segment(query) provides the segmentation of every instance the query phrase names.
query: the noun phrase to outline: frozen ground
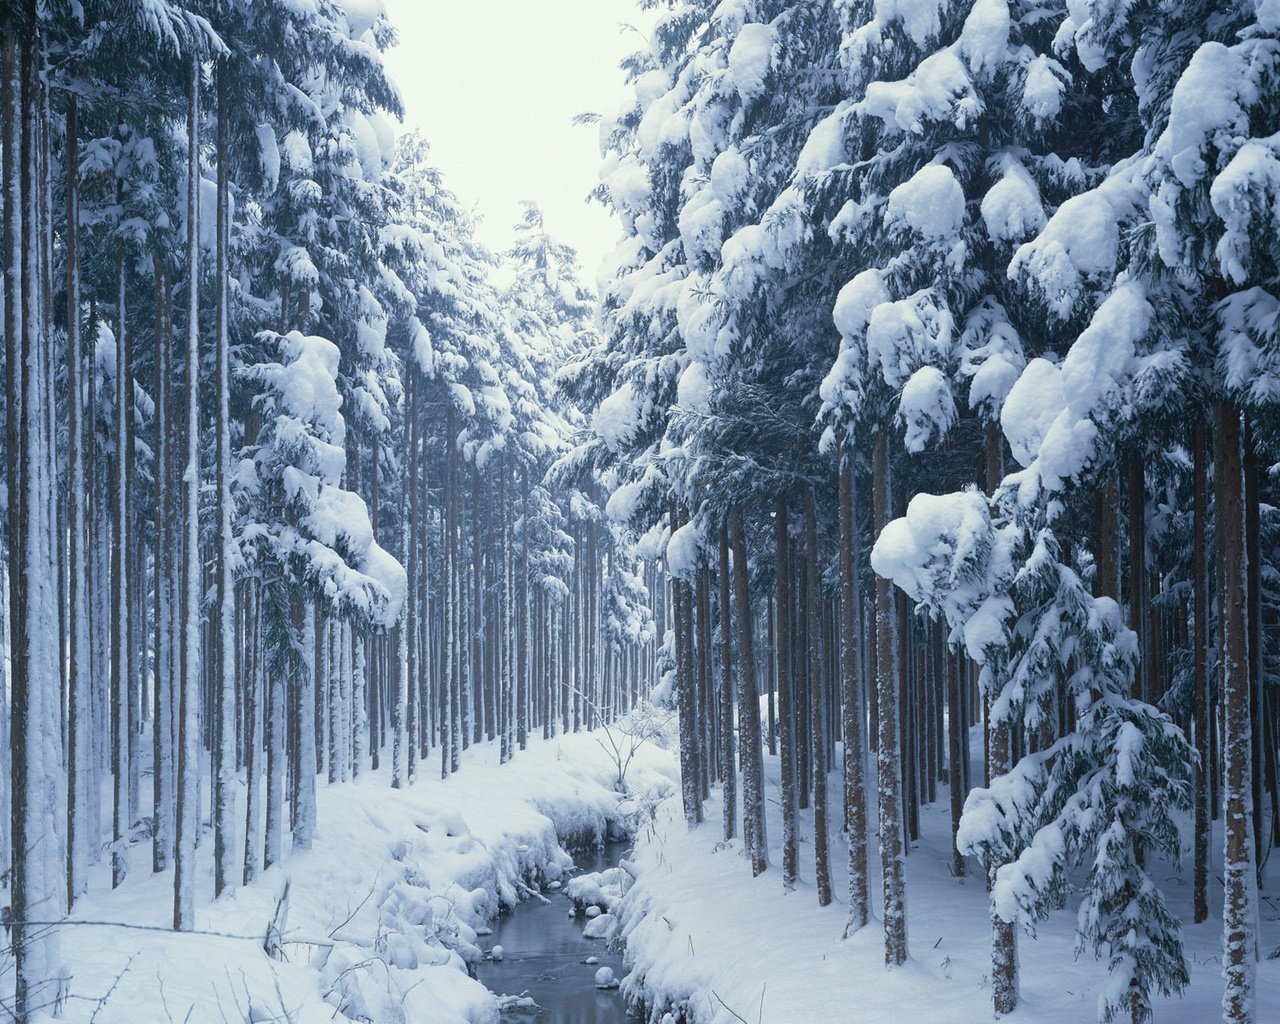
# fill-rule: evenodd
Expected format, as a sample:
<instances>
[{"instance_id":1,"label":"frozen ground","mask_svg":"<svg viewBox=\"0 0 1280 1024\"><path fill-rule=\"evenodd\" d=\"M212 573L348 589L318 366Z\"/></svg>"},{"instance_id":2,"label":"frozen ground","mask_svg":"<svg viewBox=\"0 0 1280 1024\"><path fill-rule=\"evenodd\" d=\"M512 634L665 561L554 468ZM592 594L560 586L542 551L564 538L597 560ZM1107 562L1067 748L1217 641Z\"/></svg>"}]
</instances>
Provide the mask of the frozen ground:
<instances>
[{"instance_id":1,"label":"frozen ground","mask_svg":"<svg viewBox=\"0 0 1280 1024\"><path fill-rule=\"evenodd\" d=\"M938 802L921 810L921 836L907 860L910 961L893 972L883 967L883 934L877 919L845 941L846 846L836 835L831 844L837 902L822 910L816 905L809 812L802 812L801 879L794 891L784 893L781 883L781 809L777 799L778 759L768 757L770 869L753 881L739 841L724 846L719 792L706 804L707 824L692 833L686 831L677 796L666 801L639 835L634 858L640 877L618 910L633 970L623 987L629 999L643 998L656 1022L670 1009L699 1024L971 1024L992 1019L989 984L989 923L987 895L975 862L964 879L950 876L948 791L940 785ZM1096 1000L1106 977L1106 966L1087 953L1075 959L1073 905L1042 926L1036 939L1021 934L1021 1007L1005 1020L1027 1024L1089 1024L1096 1019ZM1202 1024L1221 1019L1221 883L1211 894L1209 921L1183 931L1193 984L1181 999L1156 1001L1156 1024ZM1280 945L1280 870L1272 863L1261 903L1263 957ZM1263 960L1258 966L1258 1022L1280 1022L1280 960ZM1190 853L1181 869L1171 865L1162 873L1173 910L1187 922L1191 920ZM832 774L830 820L841 822L839 774ZM873 911L879 895L878 856L872 836ZM1221 831L1214 838L1212 879L1220 879ZM981 737L975 733L973 749L981 751Z\"/></svg>"},{"instance_id":2,"label":"frozen ground","mask_svg":"<svg viewBox=\"0 0 1280 1024\"><path fill-rule=\"evenodd\" d=\"M617 767L595 736L587 734L532 741L511 765L497 766L497 747L487 744L464 752L462 770L445 782L437 778L438 759L421 766L420 781L404 791L392 790L385 770L348 785L319 787L319 827L313 851L288 858L251 886L212 903L211 840L201 845L195 935L165 931L171 919L172 873L149 875L150 847L133 848L134 873L120 890L111 893L108 869L95 868L91 891L63 931L62 948L70 975L70 996L62 1019L78 1024L243 1024L375 1021L379 1024L491 1024L497 1020L497 1002L466 970L482 953L486 920L524 895L523 882L560 878L572 865L563 845L590 842L640 804L622 798L612 789ZM638 792L658 794L669 790L676 769L673 754L646 743L630 766L626 781ZM264 938L279 909L284 916L277 960L264 953Z\"/></svg>"}]
</instances>

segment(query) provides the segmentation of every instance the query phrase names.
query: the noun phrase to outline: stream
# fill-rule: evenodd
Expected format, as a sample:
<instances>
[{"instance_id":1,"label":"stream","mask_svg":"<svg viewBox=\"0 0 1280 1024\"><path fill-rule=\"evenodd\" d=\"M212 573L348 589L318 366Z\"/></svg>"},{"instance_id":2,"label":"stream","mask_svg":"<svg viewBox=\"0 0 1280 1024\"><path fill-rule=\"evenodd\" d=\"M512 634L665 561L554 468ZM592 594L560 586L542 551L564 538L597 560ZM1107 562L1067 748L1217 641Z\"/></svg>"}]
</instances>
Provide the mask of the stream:
<instances>
[{"instance_id":1,"label":"stream","mask_svg":"<svg viewBox=\"0 0 1280 1024\"><path fill-rule=\"evenodd\" d=\"M500 944L504 952L502 961L487 960L477 969L480 982L497 994L531 996L542 1012L516 1008L503 1014L503 1022L536 1021L540 1024L625 1024L628 1020L625 1003L618 990L596 990L595 974L602 967L609 967L620 980L625 973L621 953L610 950L605 941L582 938L587 919L583 913L570 914L572 902L559 891L543 893L551 899L548 904L530 898L493 922L493 934L484 940L487 949ZM579 873L598 872L617 865L625 854L626 844L616 843L574 858ZM594 956L598 963L583 963Z\"/></svg>"}]
</instances>

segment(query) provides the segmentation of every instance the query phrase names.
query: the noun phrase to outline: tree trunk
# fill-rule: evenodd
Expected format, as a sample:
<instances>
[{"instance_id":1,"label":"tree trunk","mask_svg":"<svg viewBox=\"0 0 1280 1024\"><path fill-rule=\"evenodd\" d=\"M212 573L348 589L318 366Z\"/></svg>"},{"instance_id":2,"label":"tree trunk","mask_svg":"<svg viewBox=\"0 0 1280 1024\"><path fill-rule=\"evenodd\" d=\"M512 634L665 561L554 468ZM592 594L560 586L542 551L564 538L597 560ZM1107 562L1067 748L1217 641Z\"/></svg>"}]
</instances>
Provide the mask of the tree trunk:
<instances>
[{"instance_id":1,"label":"tree trunk","mask_svg":"<svg viewBox=\"0 0 1280 1024\"><path fill-rule=\"evenodd\" d=\"M734 596L737 631L739 672L740 744L742 752L743 796L743 833L747 852L752 864L753 877L759 876L767 867L767 842L764 808L764 787L759 698L756 691L754 661L752 646L754 625L752 618L746 548L739 507L732 508L730 526L733 563Z\"/></svg>"},{"instance_id":2,"label":"tree trunk","mask_svg":"<svg viewBox=\"0 0 1280 1024\"><path fill-rule=\"evenodd\" d=\"M230 424L230 372L228 288L229 266L229 174L227 141L226 62L220 62L217 71L217 181L216 226L216 362L217 366L216 509L219 530L216 544L215 599L218 619L214 656L217 695L217 746L214 754L215 820L214 833L215 898L234 888L236 819L235 810L236 769L235 750L236 697L234 621L234 585L231 577L236 541L233 533L230 488L231 463Z\"/></svg>"},{"instance_id":3,"label":"tree trunk","mask_svg":"<svg viewBox=\"0 0 1280 1024\"><path fill-rule=\"evenodd\" d=\"M991 912L992 930L992 985L994 1010L999 1015L1011 1013L1016 1008L1018 999L1018 962L1016 926L1003 920L996 911L993 901ZM993 719L988 707L988 771L990 780L994 780L1008 773L1012 765L1012 727L1008 719ZM994 496L1000 477L1001 442L996 423L987 423L985 444L986 474L989 494ZM998 858L992 858L988 865L988 892L994 883L997 871L1002 865Z\"/></svg>"},{"instance_id":4,"label":"tree trunk","mask_svg":"<svg viewBox=\"0 0 1280 1024\"><path fill-rule=\"evenodd\" d=\"M191 930L194 926L194 893L195 847L199 823L198 809L199 737L198 729L201 575L198 521L200 473L199 460L199 383L198 256L199 174L198 135L199 63L193 59L189 74L187 201L187 341L185 367L186 381L186 464L184 482L181 613L183 626L180 666L179 750L174 918L175 930Z\"/></svg>"},{"instance_id":5,"label":"tree trunk","mask_svg":"<svg viewBox=\"0 0 1280 1024\"><path fill-rule=\"evenodd\" d=\"M846 936L866 925L869 918L869 902L867 868L867 815L864 770L864 713L859 675L860 639L857 626L859 593L857 564L858 550L855 479L852 455L841 438L837 456L839 465L840 595L840 665L842 688L842 728L844 755L845 818L848 844L848 883L849 912L845 932Z\"/></svg>"},{"instance_id":6,"label":"tree trunk","mask_svg":"<svg viewBox=\"0 0 1280 1024\"><path fill-rule=\"evenodd\" d=\"M1195 783L1193 888L1194 892L1194 923L1201 923L1208 918L1208 884L1210 825L1210 800L1209 787L1210 765L1209 724L1210 714L1207 666L1208 622L1208 587L1206 553L1208 521L1207 498L1208 463L1206 424L1199 419L1194 429L1193 448L1193 617L1192 650L1195 694L1194 721L1194 737L1197 759Z\"/></svg>"},{"instance_id":7,"label":"tree trunk","mask_svg":"<svg viewBox=\"0 0 1280 1024\"><path fill-rule=\"evenodd\" d=\"M787 499L784 492L777 497L775 524L777 636L776 650L780 733L781 795L783 810L783 885L788 888L794 887L798 876L798 806L796 741L793 660L792 651L791 610L792 602Z\"/></svg>"},{"instance_id":8,"label":"tree trunk","mask_svg":"<svg viewBox=\"0 0 1280 1024\"><path fill-rule=\"evenodd\" d=\"M66 233L65 238L67 338L67 364L70 526L68 541L70 626L68 652L71 678L68 708L68 832L67 891L69 908L87 889L89 848L93 840L87 812L92 771L90 671L89 665L88 608L86 601L86 500L84 444L82 341L80 334L80 279L78 233L79 204L77 99L74 93L68 93L66 121ZM158 789L154 806L164 808ZM157 755L155 762L158 767L164 763ZM157 781L164 774L157 769ZM161 841L157 832L157 850Z\"/></svg>"},{"instance_id":9,"label":"tree trunk","mask_svg":"<svg viewBox=\"0 0 1280 1024\"><path fill-rule=\"evenodd\" d=\"M887 966L899 966L907 961L906 899L901 808L901 762L898 717L897 619L890 580L877 576L875 581L876 597L876 658L879 719L878 724L879 739L877 753L879 808L879 838L882 874L882 915L885 937L885 961ZM873 510L877 535L889 521L891 502L887 430L881 428L875 436L873 452Z\"/></svg>"},{"instance_id":10,"label":"tree trunk","mask_svg":"<svg viewBox=\"0 0 1280 1024\"><path fill-rule=\"evenodd\" d=\"M726 842L734 838L736 831L736 774L735 763L733 677L732 671L730 567L729 552L729 528L727 521L722 523L719 532L719 558L718 567L720 646L720 684L718 696L720 774L723 790L723 836Z\"/></svg>"},{"instance_id":11,"label":"tree trunk","mask_svg":"<svg viewBox=\"0 0 1280 1024\"><path fill-rule=\"evenodd\" d=\"M810 483L805 492L807 587L806 601L808 621L812 767L814 822L815 882L819 906L828 906L832 899L827 829L827 759L826 696L823 690L821 635L818 619L822 611L814 487Z\"/></svg>"},{"instance_id":12,"label":"tree trunk","mask_svg":"<svg viewBox=\"0 0 1280 1024\"><path fill-rule=\"evenodd\" d=\"M131 702L128 573L130 549L129 536L127 455L130 444L127 393L129 385L129 337L126 324L124 253L118 250L116 259L117 321L114 406L115 450L112 472L111 640L113 817L112 888L120 886L128 874L129 862L127 835L132 824L129 814L129 793L131 740L129 707Z\"/></svg>"},{"instance_id":13,"label":"tree trunk","mask_svg":"<svg viewBox=\"0 0 1280 1024\"><path fill-rule=\"evenodd\" d=\"M1222 710L1225 814L1223 955L1225 990L1223 1001L1224 1019L1229 1024L1250 1024L1254 1019L1257 902L1252 817L1249 806L1252 752L1247 638L1246 567L1239 412L1229 400L1219 398L1214 405L1214 475L1219 614L1218 640Z\"/></svg>"},{"instance_id":14,"label":"tree trunk","mask_svg":"<svg viewBox=\"0 0 1280 1024\"><path fill-rule=\"evenodd\" d=\"M679 725L681 780L683 806L687 825L691 830L702 821L700 782L698 759L698 737L695 710L696 699L692 644L693 640L692 606L693 598L690 586L686 580L673 575L673 590L676 616L675 629L677 673L677 698ZM673 502L670 513L672 533L684 526L685 518Z\"/></svg>"}]
</instances>

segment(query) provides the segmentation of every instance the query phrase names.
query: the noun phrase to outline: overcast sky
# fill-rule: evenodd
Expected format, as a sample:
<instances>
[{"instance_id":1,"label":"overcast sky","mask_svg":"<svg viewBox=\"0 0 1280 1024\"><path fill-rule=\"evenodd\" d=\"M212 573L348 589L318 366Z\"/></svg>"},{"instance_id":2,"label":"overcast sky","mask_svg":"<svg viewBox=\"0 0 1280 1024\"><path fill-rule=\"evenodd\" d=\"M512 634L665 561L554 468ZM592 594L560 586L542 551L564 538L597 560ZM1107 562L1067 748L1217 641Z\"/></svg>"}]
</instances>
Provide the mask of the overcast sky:
<instances>
[{"instance_id":1,"label":"overcast sky","mask_svg":"<svg viewBox=\"0 0 1280 1024\"><path fill-rule=\"evenodd\" d=\"M387 63L404 99L407 126L420 128L432 145L434 158L453 190L482 214L481 239L493 248L507 248L521 199L535 199L545 210L548 229L580 252L586 284L594 285L601 258L618 242L618 224L600 205L585 199L598 180L599 138L595 125L574 127L572 118L585 111L614 110L628 94L618 62L639 43L639 36L621 26L640 21L637 0L385 0L386 8L399 33L400 44L387 55Z\"/></svg>"}]
</instances>

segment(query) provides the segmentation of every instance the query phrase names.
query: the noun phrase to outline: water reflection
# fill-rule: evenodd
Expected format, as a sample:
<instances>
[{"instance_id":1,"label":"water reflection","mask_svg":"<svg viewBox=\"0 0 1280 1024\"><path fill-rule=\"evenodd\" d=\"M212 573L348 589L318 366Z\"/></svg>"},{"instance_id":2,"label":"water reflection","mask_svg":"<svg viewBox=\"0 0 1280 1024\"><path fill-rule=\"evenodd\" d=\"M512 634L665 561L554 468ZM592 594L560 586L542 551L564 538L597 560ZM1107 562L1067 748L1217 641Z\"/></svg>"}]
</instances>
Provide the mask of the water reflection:
<instances>
[{"instance_id":1,"label":"water reflection","mask_svg":"<svg viewBox=\"0 0 1280 1024\"><path fill-rule=\"evenodd\" d=\"M581 914L570 916L571 902L560 893L548 893L550 904L530 899L494 923L494 934L481 940L486 949L498 944L504 948L502 962L487 961L479 967L479 980L497 994L530 995L541 1009L541 1013L515 1010L504 1015L504 1021L538 1020L538 1024L624 1024L628 1019L624 1002L617 990L601 991L595 988L595 974L600 967L609 966L619 980L625 973L620 954L610 951L602 940L587 940L581 936L587 919ZM625 852L624 844L613 844L602 850L576 859L580 872L597 872L616 865ZM595 964L583 963L592 956L599 960Z\"/></svg>"}]
</instances>

